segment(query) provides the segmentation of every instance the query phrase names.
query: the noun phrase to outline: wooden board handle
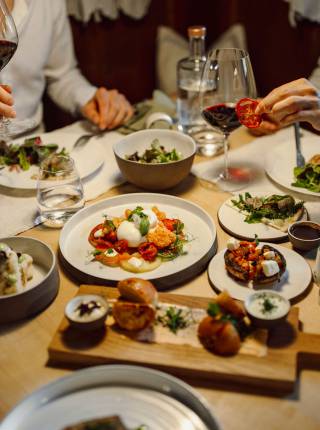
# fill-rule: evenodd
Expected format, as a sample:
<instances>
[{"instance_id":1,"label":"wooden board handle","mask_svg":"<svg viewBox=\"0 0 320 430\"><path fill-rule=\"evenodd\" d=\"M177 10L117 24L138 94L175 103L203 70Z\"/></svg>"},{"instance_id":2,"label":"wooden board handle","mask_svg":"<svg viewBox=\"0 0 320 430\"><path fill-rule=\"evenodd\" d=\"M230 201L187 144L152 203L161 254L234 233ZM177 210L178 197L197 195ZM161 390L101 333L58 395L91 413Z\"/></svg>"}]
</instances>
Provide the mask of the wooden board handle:
<instances>
[{"instance_id":1,"label":"wooden board handle","mask_svg":"<svg viewBox=\"0 0 320 430\"><path fill-rule=\"evenodd\" d=\"M298 340L298 353L297 357L298 359L298 368L309 368L320 369L320 336L316 334L300 333Z\"/></svg>"}]
</instances>

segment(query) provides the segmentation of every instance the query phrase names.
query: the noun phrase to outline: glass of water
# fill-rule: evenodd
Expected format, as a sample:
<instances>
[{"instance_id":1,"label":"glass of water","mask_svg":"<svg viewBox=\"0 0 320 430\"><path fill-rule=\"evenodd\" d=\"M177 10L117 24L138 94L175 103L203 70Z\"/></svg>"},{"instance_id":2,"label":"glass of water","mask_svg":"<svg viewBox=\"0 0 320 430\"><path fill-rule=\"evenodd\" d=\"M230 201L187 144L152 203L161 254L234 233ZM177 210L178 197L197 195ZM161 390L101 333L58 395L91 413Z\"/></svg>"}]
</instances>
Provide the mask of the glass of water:
<instances>
[{"instance_id":1,"label":"glass of water","mask_svg":"<svg viewBox=\"0 0 320 430\"><path fill-rule=\"evenodd\" d=\"M48 226L57 228L62 227L69 218L76 212L84 206L84 196L83 187L78 173L76 169L72 158L65 155L55 155L55 154L42 161L39 171L39 175L37 183L37 200L40 213L40 221Z\"/></svg>"}]
</instances>

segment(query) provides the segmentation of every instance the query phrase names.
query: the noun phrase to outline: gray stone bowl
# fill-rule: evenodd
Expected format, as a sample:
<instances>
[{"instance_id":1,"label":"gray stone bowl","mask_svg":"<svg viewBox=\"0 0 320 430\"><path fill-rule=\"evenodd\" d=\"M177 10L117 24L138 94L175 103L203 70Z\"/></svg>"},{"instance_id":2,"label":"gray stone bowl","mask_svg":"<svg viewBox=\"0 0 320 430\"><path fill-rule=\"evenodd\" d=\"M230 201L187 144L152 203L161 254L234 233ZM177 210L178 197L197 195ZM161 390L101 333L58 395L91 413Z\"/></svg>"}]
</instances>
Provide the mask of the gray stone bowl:
<instances>
[{"instance_id":1,"label":"gray stone bowl","mask_svg":"<svg viewBox=\"0 0 320 430\"><path fill-rule=\"evenodd\" d=\"M42 242L32 238L19 236L17 237L10 237L0 238L0 242L4 242L16 252L26 253L32 256L33 260L33 270L34 274L32 280L28 281L27 287L23 292L9 295L0 296L0 323L2 324L20 320L40 312L50 304L57 294L59 287L59 276L56 259L55 255L49 246Z\"/></svg>"},{"instance_id":2,"label":"gray stone bowl","mask_svg":"<svg viewBox=\"0 0 320 430\"><path fill-rule=\"evenodd\" d=\"M303 220L292 223L288 229L288 237L294 248L304 251L308 251L320 246L320 224L312 221L307 221ZM317 232L319 237L314 239L304 239L296 236L294 230L296 226L305 226L313 229Z\"/></svg>"},{"instance_id":3,"label":"gray stone bowl","mask_svg":"<svg viewBox=\"0 0 320 430\"><path fill-rule=\"evenodd\" d=\"M126 136L118 142L114 144L113 148L116 160L121 171L126 180L144 189L156 191L172 188L183 180L190 172L196 150L196 144L192 138L180 132L169 130L153 129L136 132ZM150 148L151 144L154 139L158 139L168 152L174 148L183 156L181 160L165 163L143 163L127 160L126 156L130 155L137 151L140 155L148 148Z\"/></svg>"}]
</instances>

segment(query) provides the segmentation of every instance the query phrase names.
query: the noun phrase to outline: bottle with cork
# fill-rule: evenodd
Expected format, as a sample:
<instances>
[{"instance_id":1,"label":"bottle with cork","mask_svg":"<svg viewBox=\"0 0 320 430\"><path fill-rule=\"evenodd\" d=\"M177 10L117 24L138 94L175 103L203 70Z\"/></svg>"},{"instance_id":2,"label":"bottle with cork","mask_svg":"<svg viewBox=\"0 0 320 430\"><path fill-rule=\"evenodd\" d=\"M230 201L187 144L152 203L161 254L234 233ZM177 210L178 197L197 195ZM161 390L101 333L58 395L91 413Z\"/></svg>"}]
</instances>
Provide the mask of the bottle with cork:
<instances>
[{"instance_id":1,"label":"bottle with cork","mask_svg":"<svg viewBox=\"0 0 320 430\"><path fill-rule=\"evenodd\" d=\"M198 147L198 151L204 155L214 155L222 149L223 142L221 134L210 128L201 115L200 98L200 92L209 90L201 82L202 74L206 59L205 50L205 45L206 27L197 25L188 27L189 44L190 56L181 60L177 64L177 108L178 126L179 130L192 136L195 140Z\"/></svg>"}]
</instances>

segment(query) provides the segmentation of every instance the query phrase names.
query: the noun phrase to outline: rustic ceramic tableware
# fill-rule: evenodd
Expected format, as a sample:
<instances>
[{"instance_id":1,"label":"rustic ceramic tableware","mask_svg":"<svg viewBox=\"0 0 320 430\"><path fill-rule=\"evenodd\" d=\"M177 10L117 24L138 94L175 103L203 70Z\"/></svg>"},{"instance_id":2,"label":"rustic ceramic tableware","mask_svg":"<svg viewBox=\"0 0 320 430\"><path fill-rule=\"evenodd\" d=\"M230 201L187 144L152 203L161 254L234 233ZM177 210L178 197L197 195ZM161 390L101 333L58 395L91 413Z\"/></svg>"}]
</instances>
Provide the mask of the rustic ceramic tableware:
<instances>
[{"instance_id":1,"label":"rustic ceramic tableware","mask_svg":"<svg viewBox=\"0 0 320 430\"><path fill-rule=\"evenodd\" d=\"M317 247L320 245L320 224L312 221L297 221L290 226L288 230L288 236L294 248L304 251L307 251ZM300 227L306 226L313 229L318 232L319 236L318 238L310 239L304 239L296 236L294 229L299 226L302 226Z\"/></svg>"},{"instance_id":2,"label":"rustic ceramic tableware","mask_svg":"<svg viewBox=\"0 0 320 430\"><path fill-rule=\"evenodd\" d=\"M33 278L28 282L27 287L23 292L10 295L0 296L0 323L6 323L16 321L28 317L41 311L50 304L57 294L59 286L59 276L56 259L55 255L49 246L42 242L33 238L18 236L20 237L13 237L1 238L0 241L5 243L17 252L30 254L33 259Z\"/></svg>"},{"instance_id":3,"label":"rustic ceramic tableware","mask_svg":"<svg viewBox=\"0 0 320 430\"><path fill-rule=\"evenodd\" d=\"M196 145L194 141L191 137L179 132L170 130L151 129L149 130L144 130L128 135L116 143L113 147L114 152L119 168L126 179L130 182L142 188L150 190L163 190L173 187L182 181L190 172L196 150ZM158 139L165 149L169 151L175 148L178 153L181 153L182 157L180 160L166 163L143 163L127 160L126 157L137 151L140 155L148 148L150 148L151 144L154 139Z\"/></svg>"}]
</instances>

